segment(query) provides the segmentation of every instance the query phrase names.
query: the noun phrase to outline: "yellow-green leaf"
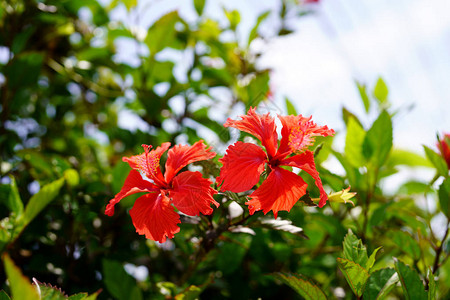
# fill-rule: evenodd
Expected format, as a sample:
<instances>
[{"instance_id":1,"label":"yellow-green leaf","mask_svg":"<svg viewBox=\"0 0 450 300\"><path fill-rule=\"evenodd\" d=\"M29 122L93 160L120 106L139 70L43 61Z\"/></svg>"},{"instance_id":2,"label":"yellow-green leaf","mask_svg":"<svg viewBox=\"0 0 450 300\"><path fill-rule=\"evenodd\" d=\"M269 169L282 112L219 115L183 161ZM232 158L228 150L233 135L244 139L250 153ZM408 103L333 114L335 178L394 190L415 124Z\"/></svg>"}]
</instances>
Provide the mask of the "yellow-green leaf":
<instances>
[{"instance_id":1,"label":"yellow-green leaf","mask_svg":"<svg viewBox=\"0 0 450 300\"><path fill-rule=\"evenodd\" d=\"M33 300L40 299L39 295L36 289L32 285L29 279L24 276L20 270L14 263L11 259L8 254L5 253L2 258L5 268L11 291L13 299L22 300Z\"/></svg>"}]
</instances>

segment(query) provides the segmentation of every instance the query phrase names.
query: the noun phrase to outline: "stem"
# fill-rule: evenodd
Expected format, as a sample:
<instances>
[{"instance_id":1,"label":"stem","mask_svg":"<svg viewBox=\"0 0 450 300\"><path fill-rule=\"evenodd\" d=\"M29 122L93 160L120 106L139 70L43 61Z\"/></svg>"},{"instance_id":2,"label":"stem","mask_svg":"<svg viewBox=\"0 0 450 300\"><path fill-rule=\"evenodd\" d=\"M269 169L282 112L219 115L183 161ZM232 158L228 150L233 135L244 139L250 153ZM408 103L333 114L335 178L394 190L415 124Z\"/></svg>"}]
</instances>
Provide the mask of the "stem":
<instances>
[{"instance_id":1,"label":"stem","mask_svg":"<svg viewBox=\"0 0 450 300\"><path fill-rule=\"evenodd\" d=\"M439 246L436 251L436 255L435 260L433 266L433 274L435 274L441 265L439 264L440 256L442 252L444 244L445 241L448 235L449 231L450 222L450 218L448 218L447 221L447 227L444 235ZM445 259L447 259L448 255L447 256Z\"/></svg>"}]
</instances>

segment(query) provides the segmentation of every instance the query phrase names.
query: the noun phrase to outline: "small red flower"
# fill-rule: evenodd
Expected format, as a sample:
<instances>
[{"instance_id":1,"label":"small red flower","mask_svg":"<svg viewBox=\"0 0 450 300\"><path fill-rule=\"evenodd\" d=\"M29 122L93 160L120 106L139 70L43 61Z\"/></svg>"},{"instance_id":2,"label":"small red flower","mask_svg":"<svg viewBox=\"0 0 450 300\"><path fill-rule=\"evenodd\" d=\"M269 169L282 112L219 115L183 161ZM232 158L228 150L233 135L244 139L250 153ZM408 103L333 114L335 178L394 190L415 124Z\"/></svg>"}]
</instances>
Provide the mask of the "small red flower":
<instances>
[{"instance_id":1,"label":"small red flower","mask_svg":"<svg viewBox=\"0 0 450 300\"><path fill-rule=\"evenodd\" d=\"M327 195L323 188L321 180L315 166L313 152L307 150L307 147L313 144L315 136L326 136L333 135L335 131L325 126L318 126L308 118L301 116L277 116L282 123L281 140L278 146L278 136L276 130L275 119L268 114L261 115L257 114L254 108L250 108L246 115L241 116L242 120L236 120L228 119L224 125L226 127L233 127L251 134L260 140L266 151L254 144L241 142L237 142L229 147L224 157L218 160L223 164L217 182L222 185L221 190L226 190L238 193L249 190L258 182L267 164L269 173L265 181L249 196L250 200L245 204L249 206L250 215L256 211L263 210L264 214L272 210L276 218L279 210L290 210L293 206L306 192L307 184L300 176L281 167L282 166L290 166L299 168L311 175L320 191L319 207L323 207L328 199Z\"/></svg>"},{"instance_id":2,"label":"small red flower","mask_svg":"<svg viewBox=\"0 0 450 300\"><path fill-rule=\"evenodd\" d=\"M439 140L437 145L440 151L442 156L445 160L449 169L450 169L450 135L449 133L445 133L447 134L444 134L444 138L441 140Z\"/></svg>"},{"instance_id":3,"label":"small red flower","mask_svg":"<svg viewBox=\"0 0 450 300\"><path fill-rule=\"evenodd\" d=\"M123 157L123 161L127 162L132 168L120 192L110 201L105 210L105 214L111 217L114 213L114 206L123 198L134 193L145 192L148 193L138 198L130 212L132 220L137 232L144 235L148 238L163 243L167 238L171 239L180 229L177 225L180 221L180 217L175 211L173 206L186 215L194 216L200 213L207 215L212 213L211 203L218 207L219 203L212 198L217 192L210 186L213 181L203 178L201 172L186 171L179 173L186 165L194 162L213 158L216 154L204 145L202 140L191 146L183 145L177 145L168 151L168 156L165 165L165 173L163 177L160 167L160 159L163 153L170 147L170 143L163 143L160 147L150 151L151 146L143 145L145 152L139 155L128 157Z\"/></svg>"}]
</instances>

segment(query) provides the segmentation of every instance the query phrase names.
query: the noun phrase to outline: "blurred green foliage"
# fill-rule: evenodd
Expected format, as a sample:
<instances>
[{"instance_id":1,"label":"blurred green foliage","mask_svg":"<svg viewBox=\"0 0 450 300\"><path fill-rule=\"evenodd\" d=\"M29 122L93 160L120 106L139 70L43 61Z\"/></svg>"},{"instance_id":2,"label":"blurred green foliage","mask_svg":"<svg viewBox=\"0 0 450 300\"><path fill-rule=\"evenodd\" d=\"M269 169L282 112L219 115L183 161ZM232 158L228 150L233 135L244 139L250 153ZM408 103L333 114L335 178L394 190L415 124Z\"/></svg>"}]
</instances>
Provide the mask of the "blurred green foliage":
<instances>
[{"instance_id":1,"label":"blurred green foliage","mask_svg":"<svg viewBox=\"0 0 450 300\"><path fill-rule=\"evenodd\" d=\"M269 17L278 19L275 37L290 33L288 18L304 15L307 8L295 1L279 1L279 11L261 13L245 38L239 38L240 12L224 9L222 21L207 16L208 1L194 0L191 7L198 15L194 21L187 21L176 11L164 14L141 33L132 22L110 21L111 10L124 8L128 16L143 17L159 2L137 7L137 1L113 1L104 7L94 0L72 1L9 0L0 3L0 46L5 58L0 63L0 179L0 248L3 266L0 270L1 299L36 299L36 289L24 275L37 280L42 299L232 299L289 299L294 298L383 299L387 296L400 299L445 299L450 297L449 228L450 186L448 166L433 145L424 146L425 156L396 148L392 135L396 114L392 111L387 84L380 78L371 89L357 82L366 115L358 116L343 108L345 147L342 151L333 147L331 138L316 140L316 163L327 191L335 192L324 210L313 207L318 191L314 189L288 213L282 211L274 223L273 216L249 215L246 206L243 214L235 215L236 206L244 206L245 194L226 193L217 197L228 199L210 216L182 219L181 232L164 245L137 235L127 212L135 198L123 200L112 218L104 216L105 205L120 189L130 169L120 157L141 153L140 144L193 143L202 138L221 152L232 137L222 125L229 113L261 104L270 107L275 104L268 102L270 71L256 67L260 56L251 46L255 39L267 40L275 36L260 36L260 27ZM431 182L412 180L401 183L394 192L386 193L384 184L404 168L427 168L437 173ZM198 163L205 176L217 177L220 165L216 160ZM332 156L345 172L337 175L320 164ZM127 42L132 63L119 60L118 43ZM286 99L287 113L296 114L294 103ZM448 226L437 229L430 224L440 218ZM357 196L349 200L348 185ZM314 186L311 178L304 176L309 186Z\"/></svg>"}]
</instances>

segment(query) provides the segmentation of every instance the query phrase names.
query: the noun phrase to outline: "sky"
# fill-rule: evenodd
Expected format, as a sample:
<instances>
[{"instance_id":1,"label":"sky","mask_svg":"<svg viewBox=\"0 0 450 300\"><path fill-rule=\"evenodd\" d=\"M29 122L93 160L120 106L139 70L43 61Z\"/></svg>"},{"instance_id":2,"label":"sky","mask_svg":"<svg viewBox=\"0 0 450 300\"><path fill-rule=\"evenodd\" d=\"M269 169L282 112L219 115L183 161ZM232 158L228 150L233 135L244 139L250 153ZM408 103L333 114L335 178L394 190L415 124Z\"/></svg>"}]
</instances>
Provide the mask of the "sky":
<instances>
[{"instance_id":1,"label":"sky","mask_svg":"<svg viewBox=\"0 0 450 300\"><path fill-rule=\"evenodd\" d=\"M314 13L302 18L292 17L288 23L295 33L282 37L269 39L267 43L255 43L255 49L263 49L264 54L260 61L260 68L271 67L271 86L275 93L275 100L280 107L284 107L284 98L288 97L294 104L298 112L304 115L311 115L320 124L325 124L339 132L344 129L341 113L343 106L363 118L365 113L354 81L365 83L371 90L381 75L389 88L389 99L392 104L392 110L398 111L394 119L394 145L421 153L423 144L434 147L437 133L450 132L450 0L395 0L321 0L308 6ZM272 14L261 27L261 33L270 37L277 26L278 1L264 0L209 0L205 8L205 14L219 20L224 20L222 7L239 10L241 17L241 23L238 28L240 38L244 41L257 16L265 11L270 10ZM139 14L126 15L124 7L119 7L112 12L112 19L121 20L144 31L163 14L176 9L186 21L194 21L196 17L191 1L157 0L153 1L139 1L138 8ZM338 135L336 141L338 147L343 147L344 134ZM127 50L121 59L127 59ZM372 121L376 114L371 113Z\"/></svg>"}]
</instances>

